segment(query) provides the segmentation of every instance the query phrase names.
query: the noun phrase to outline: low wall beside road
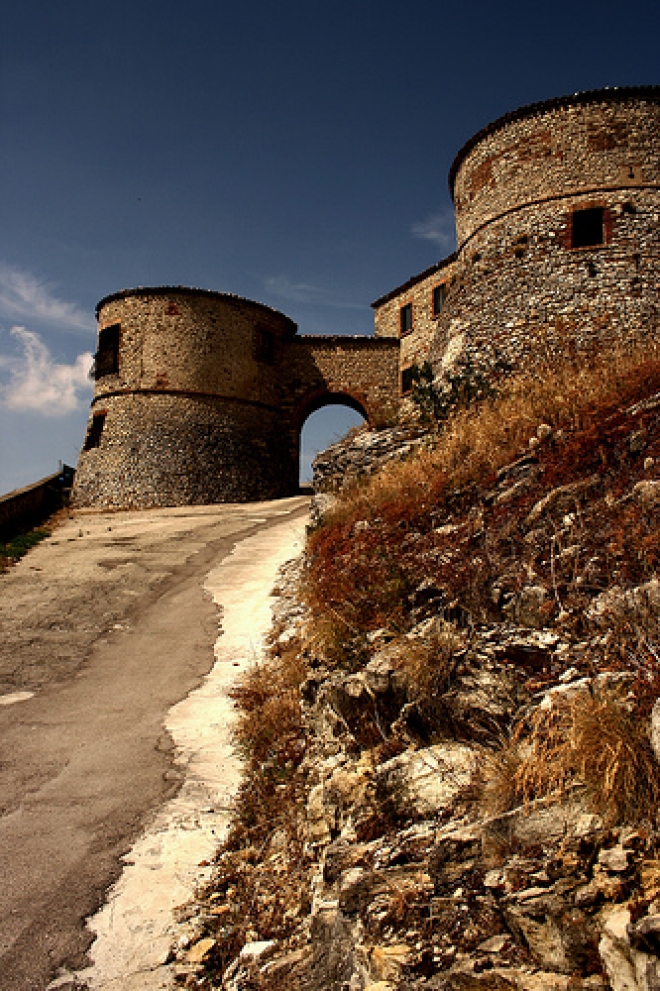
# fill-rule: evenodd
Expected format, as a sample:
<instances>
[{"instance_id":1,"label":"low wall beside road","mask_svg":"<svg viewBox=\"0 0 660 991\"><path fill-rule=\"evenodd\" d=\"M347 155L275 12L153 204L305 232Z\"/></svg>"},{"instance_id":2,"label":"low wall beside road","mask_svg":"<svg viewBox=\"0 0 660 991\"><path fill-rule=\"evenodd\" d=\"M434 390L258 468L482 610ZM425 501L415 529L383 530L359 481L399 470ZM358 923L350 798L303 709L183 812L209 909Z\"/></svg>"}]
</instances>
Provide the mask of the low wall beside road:
<instances>
[{"instance_id":1,"label":"low wall beside road","mask_svg":"<svg viewBox=\"0 0 660 991\"><path fill-rule=\"evenodd\" d=\"M61 470L30 485L10 492L0 497L0 540L6 541L22 531L37 525L63 506L73 483L76 470L64 464Z\"/></svg>"}]
</instances>

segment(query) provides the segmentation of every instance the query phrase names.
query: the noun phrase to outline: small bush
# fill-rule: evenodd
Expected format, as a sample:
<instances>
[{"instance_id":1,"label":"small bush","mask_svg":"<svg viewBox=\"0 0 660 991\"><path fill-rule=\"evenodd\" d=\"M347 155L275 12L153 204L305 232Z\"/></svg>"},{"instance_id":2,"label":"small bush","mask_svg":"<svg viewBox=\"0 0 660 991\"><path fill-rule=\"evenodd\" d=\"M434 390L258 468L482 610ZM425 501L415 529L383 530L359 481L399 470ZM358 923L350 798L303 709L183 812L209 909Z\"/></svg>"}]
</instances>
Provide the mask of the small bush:
<instances>
[{"instance_id":1,"label":"small bush","mask_svg":"<svg viewBox=\"0 0 660 991\"><path fill-rule=\"evenodd\" d=\"M498 390L496 383L499 376L510 371L510 366L502 364L489 368L488 372L478 369L468 358L446 373L437 381L432 365L426 360L421 366L413 365L411 371L412 389L411 398L417 409L422 422L439 424L444 422L454 410L465 408L478 401L496 396Z\"/></svg>"}]
</instances>

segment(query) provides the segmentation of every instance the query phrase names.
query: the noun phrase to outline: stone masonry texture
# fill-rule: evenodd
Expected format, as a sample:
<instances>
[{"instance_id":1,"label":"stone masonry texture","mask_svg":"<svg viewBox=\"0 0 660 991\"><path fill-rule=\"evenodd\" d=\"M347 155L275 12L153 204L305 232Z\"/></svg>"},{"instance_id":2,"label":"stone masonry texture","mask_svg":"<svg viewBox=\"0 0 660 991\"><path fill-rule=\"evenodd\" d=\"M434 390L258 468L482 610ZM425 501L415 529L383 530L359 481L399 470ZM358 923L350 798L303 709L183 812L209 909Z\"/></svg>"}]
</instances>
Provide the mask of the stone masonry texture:
<instances>
[{"instance_id":1,"label":"stone masonry texture","mask_svg":"<svg viewBox=\"0 0 660 991\"><path fill-rule=\"evenodd\" d=\"M275 498L297 491L300 431L307 416L323 405L340 402L359 410L373 427L391 422L408 411L405 369L429 360L437 375L466 360L483 368L531 364L567 351L588 353L593 347L624 347L637 340L657 335L660 281L660 86L585 92L518 109L486 126L459 151L450 173L450 187L456 210L457 251L374 302L375 337L299 336L291 319L265 305L228 294L173 287L125 290L104 298L97 308L99 328L95 392L86 442L79 462L73 498L77 506L134 507ZM596 217L596 234L578 235L583 217Z\"/></svg>"}]
</instances>

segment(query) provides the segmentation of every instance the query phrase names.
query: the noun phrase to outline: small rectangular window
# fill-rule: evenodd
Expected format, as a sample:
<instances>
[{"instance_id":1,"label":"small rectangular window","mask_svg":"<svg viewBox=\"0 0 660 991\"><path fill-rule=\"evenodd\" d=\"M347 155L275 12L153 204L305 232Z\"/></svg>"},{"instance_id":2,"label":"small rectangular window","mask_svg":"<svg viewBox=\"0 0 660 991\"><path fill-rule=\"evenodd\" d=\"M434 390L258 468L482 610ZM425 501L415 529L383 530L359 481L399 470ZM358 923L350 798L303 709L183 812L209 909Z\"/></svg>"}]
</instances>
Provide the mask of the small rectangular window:
<instances>
[{"instance_id":1,"label":"small rectangular window","mask_svg":"<svg viewBox=\"0 0 660 991\"><path fill-rule=\"evenodd\" d=\"M572 228L571 247L576 248L598 246L605 243L604 219L604 211L602 207L591 207L583 209L575 210L572 215Z\"/></svg>"},{"instance_id":2,"label":"small rectangular window","mask_svg":"<svg viewBox=\"0 0 660 991\"><path fill-rule=\"evenodd\" d=\"M400 331L401 335L411 332L413 328L412 315L413 317L412 303L408 303L401 307L400 312Z\"/></svg>"},{"instance_id":3,"label":"small rectangular window","mask_svg":"<svg viewBox=\"0 0 660 991\"><path fill-rule=\"evenodd\" d=\"M401 394L404 395L411 393L413 389L414 382L413 378L414 366L410 366L401 370Z\"/></svg>"},{"instance_id":4,"label":"small rectangular window","mask_svg":"<svg viewBox=\"0 0 660 991\"><path fill-rule=\"evenodd\" d=\"M116 324L103 328L99 331L98 348L95 358L94 371L95 379L110 374L116 374L119 370L120 324Z\"/></svg>"},{"instance_id":5,"label":"small rectangular window","mask_svg":"<svg viewBox=\"0 0 660 991\"><path fill-rule=\"evenodd\" d=\"M88 450L99 447L105 421L106 412L93 414L92 421L88 430L84 445L84 450Z\"/></svg>"},{"instance_id":6,"label":"small rectangular window","mask_svg":"<svg viewBox=\"0 0 660 991\"><path fill-rule=\"evenodd\" d=\"M432 316L436 318L440 314L444 304L446 293L446 285L442 283L433 288L432 295Z\"/></svg>"}]
</instances>

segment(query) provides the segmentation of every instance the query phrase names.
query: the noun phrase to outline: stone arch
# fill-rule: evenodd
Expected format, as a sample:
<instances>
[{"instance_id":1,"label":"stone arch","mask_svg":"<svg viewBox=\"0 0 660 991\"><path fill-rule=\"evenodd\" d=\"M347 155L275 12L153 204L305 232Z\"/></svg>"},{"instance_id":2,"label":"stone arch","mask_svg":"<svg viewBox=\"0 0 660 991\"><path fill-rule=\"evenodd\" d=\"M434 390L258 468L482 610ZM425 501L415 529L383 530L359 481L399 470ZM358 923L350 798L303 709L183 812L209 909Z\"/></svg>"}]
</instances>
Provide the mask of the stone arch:
<instances>
[{"instance_id":1,"label":"stone arch","mask_svg":"<svg viewBox=\"0 0 660 991\"><path fill-rule=\"evenodd\" d=\"M311 416L315 413L323 409L334 406L342 406L352 410L362 416L368 425L372 422L367 398L363 394L345 389L332 389L320 387L312 390L298 403L292 414L291 422L292 430L292 441L295 464L300 472L303 456L302 440L304 428Z\"/></svg>"},{"instance_id":2,"label":"stone arch","mask_svg":"<svg viewBox=\"0 0 660 991\"><path fill-rule=\"evenodd\" d=\"M364 394L348 389L332 389L325 387L319 387L309 392L297 405L293 412L292 419L293 429L299 433L308 417L322 408L333 405L344 405L362 415L367 423L372 424L374 415L370 412L368 400Z\"/></svg>"}]
</instances>

